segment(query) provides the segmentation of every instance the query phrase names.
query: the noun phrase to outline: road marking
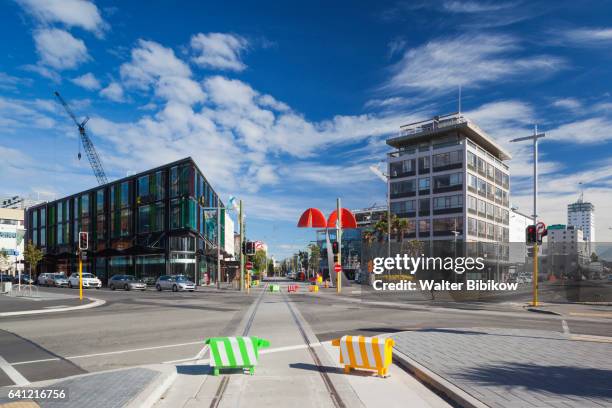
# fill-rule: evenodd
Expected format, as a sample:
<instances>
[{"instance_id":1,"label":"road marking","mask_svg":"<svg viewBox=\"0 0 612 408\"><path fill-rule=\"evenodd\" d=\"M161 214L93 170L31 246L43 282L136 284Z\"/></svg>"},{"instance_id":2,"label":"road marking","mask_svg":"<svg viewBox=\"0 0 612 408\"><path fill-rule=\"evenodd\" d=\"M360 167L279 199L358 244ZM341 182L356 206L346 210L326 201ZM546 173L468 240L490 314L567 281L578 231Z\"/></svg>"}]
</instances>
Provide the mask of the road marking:
<instances>
[{"instance_id":1,"label":"road marking","mask_svg":"<svg viewBox=\"0 0 612 408\"><path fill-rule=\"evenodd\" d=\"M88 298L94 302L84 305L63 308L59 309L55 308L51 309L43 309L23 311L7 312L0 313L0 317L4 317L26 315L39 314L56 312L60 312L77 310L93 308L104 305L106 302L105 300L90 298Z\"/></svg>"},{"instance_id":2,"label":"road marking","mask_svg":"<svg viewBox=\"0 0 612 408\"><path fill-rule=\"evenodd\" d=\"M56 357L57 358L52 358L36 360L24 361L12 363L13 366L18 365L30 364L46 362L54 361L58 361L61 359Z\"/></svg>"},{"instance_id":3,"label":"road marking","mask_svg":"<svg viewBox=\"0 0 612 408\"><path fill-rule=\"evenodd\" d=\"M49 309L60 308L64 308L69 306L65 305L57 305L55 306L48 306L43 308L45 309Z\"/></svg>"},{"instance_id":4,"label":"road marking","mask_svg":"<svg viewBox=\"0 0 612 408\"><path fill-rule=\"evenodd\" d=\"M598 313L574 312L570 312L569 315L578 316L593 317L597 317L612 318L612 313Z\"/></svg>"},{"instance_id":5,"label":"road marking","mask_svg":"<svg viewBox=\"0 0 612 408\"><path fill-rule=\"evenodd\" d=\"M0 355L0 367L14 383L18 386L26 386L30 382L23 376L10 364Z\"/></svg>"},{"instance_id":6,"label":"road marking","mask_svg":"<svg viewBox=\"0 0 612 408\"><path fill-rule=\"evenodd\" d=\"M194 341L196 342L182 343L158 346L149 347L123 350L108 352L82 355L66 357L66 359L75 359L95 357L109 355L122 354L126 353L144 351L161 349L165 348L169 348L186 346L193 345L202 344L202 341Z\"/></svg>"},{"instance_id":7,"label":"road marking","mask_svg":"<svg viewBox=\"0 0 612 408\"><path fill-rule=\"evenodd\" d=\"M562 322L563 333L568 336L570 335L570 332L569 327L565 319L563 319Z\"/></svg>"}]
</instances>

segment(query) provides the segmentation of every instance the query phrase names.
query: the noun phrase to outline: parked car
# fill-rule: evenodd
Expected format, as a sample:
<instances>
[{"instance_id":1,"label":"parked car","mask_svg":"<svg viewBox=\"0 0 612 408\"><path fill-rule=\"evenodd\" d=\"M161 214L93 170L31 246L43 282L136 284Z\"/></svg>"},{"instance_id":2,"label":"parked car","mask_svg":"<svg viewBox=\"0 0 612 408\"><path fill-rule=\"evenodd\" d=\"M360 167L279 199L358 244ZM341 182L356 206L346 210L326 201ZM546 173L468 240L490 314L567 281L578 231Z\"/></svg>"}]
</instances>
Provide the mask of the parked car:
<instances>
[{"instance_id":1,"label":"parked car","mask_svg":"<svg viewBox=\"0 0 612 408\"><path fill-rule=\"evenodd\" d=\"M13 283L18 284L32 284L35 282L34 281L30 276L29 274L23 274L22 272L21 277L21 282L20 280L19 282L20 278L18 274L14 277L13 282Z\"/></svg>"},{"instance_id":2,"label":"parked car","mask_svg":"<svg viewBox=\"0 0 612 408\"><path fill-rule=\"evenodd\" d=\"M82 282L83 288L94 288L98 289L102 286L102 282L94 275L90 273L82 273ZM79 288L79 273L73 273L68 280L68 286L71 288Z\"/></svg>"},{"instance_id":3,"label":"parked car","mask_svg":"<svg viewBox=\"0 0 612 408\"><path fill-rule=\"evenodd\" d=\"M58 273L54 274L48 274L46 281L46 286L64 287L68 287L69 286L69 282L65 275L63 274Z\"/></svg>"},{"instance_id":4,"label":"parked car","mask_svg":"<svg viewBox=\"0 0 612 408\"><path fill-rule=\"evenodd\" d=\"M155 286L156 284L156 278L151 276L149 276L142 279L144 283L148 286Z\"/></svg>"},{"instance_id":5,"label":"parked car","mask_svg":"<svg viewBox=\"0 0 612 408\"><path fill-rule=\"evenodd\" d=\"M145 282L139 279L132 275L114 275L109 279L108 283L108 287L112 290L118 289L123 289L127 291L132 290L146 290L146 286Z\"/></svg>"},{"instance_id":6,"label":"parked car","mask_svg":"<svg viewBox=\"0 0 612 408\"><path fill-rule=\"evenodd\" d=\"M182 275L165 275L160 277L159 277L156 283L156 288L158 291L167 290L172 290L173 292L182 291L195 291L195 283L189 280L186 276Z\"/></svg>"},{"instance_id":7,"label":"parked car","mask_svg":"<svg viewBox=\"0 0 612 408\"><path fill-rule=\"evenodd\" d=\"M42 286L47 285L47 278L49 278L52 273L43 273L39 274L37 279L36 282L38 285Z\"/></svg>"},{"instance_id":8,"label":"parked car","mask_svg":"<svg viewBox=\"0 0 612 408\"><path fill-rule=\"evenodd\" d=\"M13 282L13 276L8 274L0 273L0 281L3 282Z\"/></svg>"}]
</instances>

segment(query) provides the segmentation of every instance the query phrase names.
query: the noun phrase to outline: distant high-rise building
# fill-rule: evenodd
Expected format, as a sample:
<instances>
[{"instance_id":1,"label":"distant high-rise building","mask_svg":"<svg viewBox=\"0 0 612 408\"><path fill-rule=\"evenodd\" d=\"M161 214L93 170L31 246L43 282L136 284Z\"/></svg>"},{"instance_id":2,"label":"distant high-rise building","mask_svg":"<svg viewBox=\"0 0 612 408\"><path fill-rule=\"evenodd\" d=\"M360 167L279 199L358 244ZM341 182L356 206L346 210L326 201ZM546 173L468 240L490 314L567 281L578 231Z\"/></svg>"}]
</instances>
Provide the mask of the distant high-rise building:
<instances>
[{"instance_id":1,"label":"distant high-rise building","mask_svg":"<svg viewBox=\"0 0 612 408\"><path fill-rule=\"evenodd\" d=\"M594 206L591 202L584 202L581 197L577 202L568 205L567 223L581 229L583 233L583 239L590 243L595 242L595 229Z\"/></svg>"}]
</instances>

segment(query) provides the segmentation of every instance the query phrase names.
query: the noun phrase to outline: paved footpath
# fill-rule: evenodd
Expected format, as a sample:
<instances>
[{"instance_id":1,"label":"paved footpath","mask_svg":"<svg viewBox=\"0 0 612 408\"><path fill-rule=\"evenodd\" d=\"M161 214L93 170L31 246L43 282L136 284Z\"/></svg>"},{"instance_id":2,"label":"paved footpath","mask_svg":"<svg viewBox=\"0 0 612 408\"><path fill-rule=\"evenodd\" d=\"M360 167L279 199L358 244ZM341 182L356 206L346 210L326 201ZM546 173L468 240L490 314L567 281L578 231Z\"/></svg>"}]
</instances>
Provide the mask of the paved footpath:
<instances>
[{"instance_id":1,"label":"paved footpath","mask_svg":"<svg viewBox=\"0 0 612 408\"><path fill-rule=\"evenodd\" d=\"M391 368L391 377L384 379L376 377L369 373L355 372L350 375L343 374L338 362L337 350L328 343L319 343L314 334L295 306L284 293L265 293L256 312L248 334L269 340L272 347L261 351L260 359L253 376L234 371L217 377L211 375L206 353L203 359L194 363L177 366L178 376L176 381L155 406L161 408L214 406L223 407L335 407L404 407L408 404L414 407L448 407L448 404L408 374L397 367ZM235 328L238 333L243 332L245 321ZM245 317L254 311L252 307ZM223 389L224 376L227 380ZM307 343L313 348L308 350Z\"/></svg>"},{"instance_id":2,"label":"paved footpath","mask_svg":"<svg viewBox=\"0 0 612 408\"><path fill-rule=\"evenodd\" d=\"M480 329L434 329L396 333L392 336L396 342L396 353L401 353L469 394L488 406L508 408L521 407L612 407L612 345L609 338L595 338L586 341L559 333L544 331L509 329Z\"/></svg>"}]
</instances>

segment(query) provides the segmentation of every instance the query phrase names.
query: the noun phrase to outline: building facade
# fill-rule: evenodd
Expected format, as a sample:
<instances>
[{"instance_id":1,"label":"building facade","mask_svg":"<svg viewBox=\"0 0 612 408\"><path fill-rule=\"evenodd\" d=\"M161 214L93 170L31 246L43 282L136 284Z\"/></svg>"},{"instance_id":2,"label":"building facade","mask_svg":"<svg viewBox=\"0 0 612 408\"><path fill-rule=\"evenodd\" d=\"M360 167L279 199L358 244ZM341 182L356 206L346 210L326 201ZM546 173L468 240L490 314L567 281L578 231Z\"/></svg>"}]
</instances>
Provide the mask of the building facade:
<instances>
[{"instance_id":1,"label":"building facade","mask_svg":"<svg viewBox=\"0 0 612 408\"><path fill-rule=\"evenodd\" d=\"M8 272L12 274L23 270L24 234L25 236L24 219L24 210L20 209L4 208L0 208L0 251L6 255L6 258L0 261L0 272Z\"/></svg>"},{"instance_id":2,"label":"building facade","mask_svg":"<svg viewBox=\"0 0 612 408\"><path fill-rule=\"evenodd\" d=\"M444 241L452 243L456 254L457 242L464 243L469 256L484 252L495 257L489 259L508 259L508 247L493 244L509 242L509 196L510 181L509 167L503 162L510 159L511 155L476 125L460 114L452 114L402 126L398 136L388 139L387 144L396 150L388 154L388 191L392 214L408 220L408 228L403 238L429 242L437 255L443 255Z\"/></svg>"},{"instance_id":3,"label":"building facade","mask_svg":"<svg viewBox=\"0 0 612 408\"><path fill-rule=\"evenodd\" d=\"M588 243L584 241L583 231L574 225L555 224L547 227L548 233L546 251L547 263L549 264L551 273L557 275L571 278L576 276L589 262Z\"/></svg>"},{"instance_id":4,"label":"building facade","mask_svg":"<svg viewBox=\"0 0 612 408\"><path fill-rule=\"evenodd\" d=\"M567 210L567 224L575 226L582 230L584 240L589 243L595 242L595 226L594 205L589 202L585 202L581 199L576 202L568 205Z\"/></svg>"},{"instance_id":5,"label":"building facade","mask_svg":"<svg viewBox=\"0 0 612 408\"><path fill-rule=\"evenodd\" d=\"M164 274L185 274L199 285L216 280L217 233L220 237L221 249L225 248L225 210L222 211L219 231L215 208L224 206L217 194L191 158L187 158L50 202L29 208L26 215L27 238L44 251L44 259L38 267L38 272L63 272L69 275L77 270L78 232L89 232L89 250L83 269L96 275L104 282L114 274L132 274L149 282Z\"/></svg>"}]
</instances>

